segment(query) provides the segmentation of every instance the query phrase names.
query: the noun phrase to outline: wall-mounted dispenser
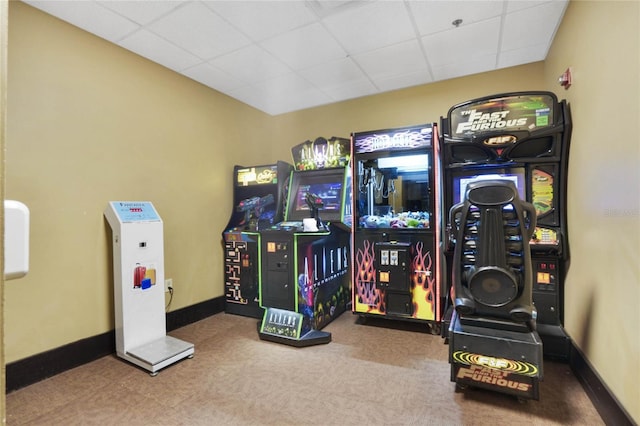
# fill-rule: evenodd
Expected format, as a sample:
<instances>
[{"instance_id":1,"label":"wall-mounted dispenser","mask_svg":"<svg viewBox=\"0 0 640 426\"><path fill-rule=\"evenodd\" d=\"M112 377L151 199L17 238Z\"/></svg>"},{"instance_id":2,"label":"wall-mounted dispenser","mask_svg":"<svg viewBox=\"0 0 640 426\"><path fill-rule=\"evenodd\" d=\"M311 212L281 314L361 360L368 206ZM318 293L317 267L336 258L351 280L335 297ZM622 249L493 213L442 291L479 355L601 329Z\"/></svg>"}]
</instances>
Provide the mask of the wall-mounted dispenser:
<instances>
[{"instance_id":1,"label":"wall-mounted dispenser","mask_svg":"<svg viewBox=\"0 0 640 426\"><path fill-rule=\"evenodd\" d=\"M7 280L20 278L26 275L29 270L29 233L30 213L28 207L24 204L18 201L10 200L4 200L5 231L4 242L4 279Z\"/></svg>"}]
</instances>

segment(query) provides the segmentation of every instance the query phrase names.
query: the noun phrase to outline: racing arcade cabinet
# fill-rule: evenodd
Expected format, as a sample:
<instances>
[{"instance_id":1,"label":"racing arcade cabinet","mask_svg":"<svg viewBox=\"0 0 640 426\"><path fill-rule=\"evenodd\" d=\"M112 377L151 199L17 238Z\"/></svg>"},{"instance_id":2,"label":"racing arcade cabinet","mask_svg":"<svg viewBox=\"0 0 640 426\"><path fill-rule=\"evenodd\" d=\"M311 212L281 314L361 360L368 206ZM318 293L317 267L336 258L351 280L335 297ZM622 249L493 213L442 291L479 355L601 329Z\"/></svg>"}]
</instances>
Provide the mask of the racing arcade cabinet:
<instances>
[{"instance_id":1,"label":"racing arcade cabinet","mask_svg":"<svg viewBox=\"0 0 640 426\"><path fill-rule=\"evenodd\" d=\"M225 297L225 312L257 318L262 318L263 312L258 300L260 253L260 229L266 228L282 221L288 180L293 167L287 163L280 161L274 164L248 167L234 166L234 210L223 234L224 250Z\"/></svg>"},{"instance_id":2,"label":"racing arcade cabinet","mask_svg":"<svg viewBox=\"0 0 640 426\"><path fill-rule=\"evenodd\" d=\"M330 139L321 138L298 145L292 149L296 169L291 176L285 217L285 221L260 231L262 259L261 263L260 304L265 310L259 332L260 339L301 347L331 342L331 334L320 330L348 308L349 296L349 241L351 221L351 185L349 163L349 140L335 137Z\"/></svg>"},{"instance_id":3,"label":"racing arcade cabinet","mask_svg":"<svg viewBox=\"0 0 640 426\"><path fill-rule=\"evenodd\" d=\"M492 179L505 179L514 183L521 199L534 205L538 223L529 243L531 252L533 301L537 316L537 330L543 343L544 356L568 360L570 352L570 341L563 328L564 282L569 263L566 198L568 154L571 130L570 112L566 101L559 101L552 92L517 92L494 95L463 102L450 108L447 117L442 119L442 148L444 179L444 211L461 202L469 184L474 181ZM450 263L455 245L451 234L445 253Z\"/></svg>"},{"instance_id":4,"label":"racing arcade cabinet","mask_svg":"<svg viewBox=\"0 0 640 426\"><path fill-rule=\"evenodd\" d=\"M354 223L352 249L353 268L352 311L363 319L370 317L425 322L432 332L440 333L443 291L440 276L441 251L440 244L440 207L439 160L436 125L427 124L411 127L354 133L352 139L354 190Z\"/></svg>"},{"instance_id":5,"label":"racing arcade cabinet","mask_svg":"<svg viewBox=\"0 0 640 426\"><path fill-rule=\"evenodd\" d=\"M511 394L523 399L539 399L538 391L543 369L542 343L537 332L532 297L532 272L529 241L535 229L536 215L533 205L520 199L515 183L507 179L471 181L464 191L463 201L450 209L449 219L455 243L454 257L451 265L455 307L449 331L449 350L451 369L451 379L460 389L469 385Z\"/></svg>"}]
</instances>

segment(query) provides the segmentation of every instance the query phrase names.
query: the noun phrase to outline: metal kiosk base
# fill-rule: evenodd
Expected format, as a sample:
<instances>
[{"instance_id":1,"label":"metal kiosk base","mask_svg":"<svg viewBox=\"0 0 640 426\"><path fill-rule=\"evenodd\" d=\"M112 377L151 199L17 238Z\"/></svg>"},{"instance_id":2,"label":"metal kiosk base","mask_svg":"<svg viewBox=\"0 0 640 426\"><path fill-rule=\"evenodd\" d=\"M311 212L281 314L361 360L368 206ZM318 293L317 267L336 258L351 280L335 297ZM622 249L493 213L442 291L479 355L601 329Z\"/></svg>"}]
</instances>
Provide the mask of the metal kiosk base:
<instances>
[{"instance_id":1,"label":"metal kiosk base","mask_svg":"<svg viewBox=\"0 0 640 426\"><path fill-rule=\"evenodd\" d=\"M539 382L543 376L543 351L542 342L537 332L524 327L525 331L519 331L520 324L480 319L473 321L462 320L454 311L449 332L449 359L451 366L451 381L456 383L457 388L475 387L487 389L514 395L520 399L539 399ZM495 328L489 328L481 325L493 324Z\"/></svg>"},{"instance_id":2,"label":"metal kiosk base","mask_svg":"<svg viewBox=\"0 0 640 426\"><path fill-rule=\"evenodd\" d=\"M166 335L165 337L155 340L138 347L133 348L124 354L117 354L122 358L147 370L154 376L163 368L176 362L184 358L193 358L194 354L194 344L183 341Z\"/></svg>"}]
</instances>

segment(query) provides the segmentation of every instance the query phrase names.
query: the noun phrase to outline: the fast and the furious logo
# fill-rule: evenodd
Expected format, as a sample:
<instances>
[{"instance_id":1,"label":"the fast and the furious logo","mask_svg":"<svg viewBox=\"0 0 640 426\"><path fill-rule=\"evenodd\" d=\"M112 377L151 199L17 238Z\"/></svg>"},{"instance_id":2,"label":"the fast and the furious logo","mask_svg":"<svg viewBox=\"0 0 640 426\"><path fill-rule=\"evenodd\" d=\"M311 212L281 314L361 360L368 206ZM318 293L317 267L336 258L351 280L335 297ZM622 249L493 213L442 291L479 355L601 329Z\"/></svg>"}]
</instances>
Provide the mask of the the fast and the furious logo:
<instances>
[{"instance_id":1,"label":"the fast and the furious logo","mask_svg":"<svg viewBox=\"0 0 640 426\"><path fill-rule=\"evenodd\" d=\"M508 119L507 117L510 111L499 111L487 113L473 109L472 110L462 111L461 116L468 116L468 120L465 122L458 123L456 133L474 132L497 129L504 129L514 127L521 127L527 125L527 118L523 117L515 119Z\"/></svg>"},{"instance_id":2,"label":"the fast and the furious logo","mask_svg":"<svg viewBox=\"0 0 640 426\"><path fill-rule=\"evenodd\" d=\"M456 378L468 382L475 382L479 384L487 384L522 392L529 392L533 386L530 378L539 376L539 369L533 364L522 361L518 361L470 353L462 351L455 351L452 355L454 361L465 366L460 366L456 374Z\"/></svg>"},{"instance_id":3,"label":"the fast and the furious logo","mask_svg":"<svg viewBox=\"0 0 640 426\"><path fill-rule=\"evenodd\" d=\"M456 379L463 379L481 384L488 384L523 392L529 392L532 386L532 384L517 380L510 372L497 370L492 368L475 365L472 365L468 368L460 367L456 375Z\"/></svg>"}]
</instances>

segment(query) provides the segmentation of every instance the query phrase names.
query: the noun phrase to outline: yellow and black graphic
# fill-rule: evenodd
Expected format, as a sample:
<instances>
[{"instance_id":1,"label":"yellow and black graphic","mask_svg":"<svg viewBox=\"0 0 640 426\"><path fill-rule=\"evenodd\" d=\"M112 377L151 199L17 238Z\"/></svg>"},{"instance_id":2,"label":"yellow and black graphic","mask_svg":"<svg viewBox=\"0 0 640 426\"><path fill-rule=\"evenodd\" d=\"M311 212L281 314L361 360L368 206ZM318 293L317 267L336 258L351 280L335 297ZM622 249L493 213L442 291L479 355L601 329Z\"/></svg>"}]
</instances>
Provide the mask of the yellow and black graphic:
<instances>
[{"instance_id":1,"label":"yellow and black graphic","mask_svg":"<svg viewBox=\"0 0 640 426\"><path fill-rule=\"evenodd\" d=\"M532 377L538 376L539 371L538 367L533 364L526 362L493 357L479 354L475 354L462 351L455 351L452 356L455 362L468 365L475 365L511 373Z\"/></svg>"}]
</instances>

